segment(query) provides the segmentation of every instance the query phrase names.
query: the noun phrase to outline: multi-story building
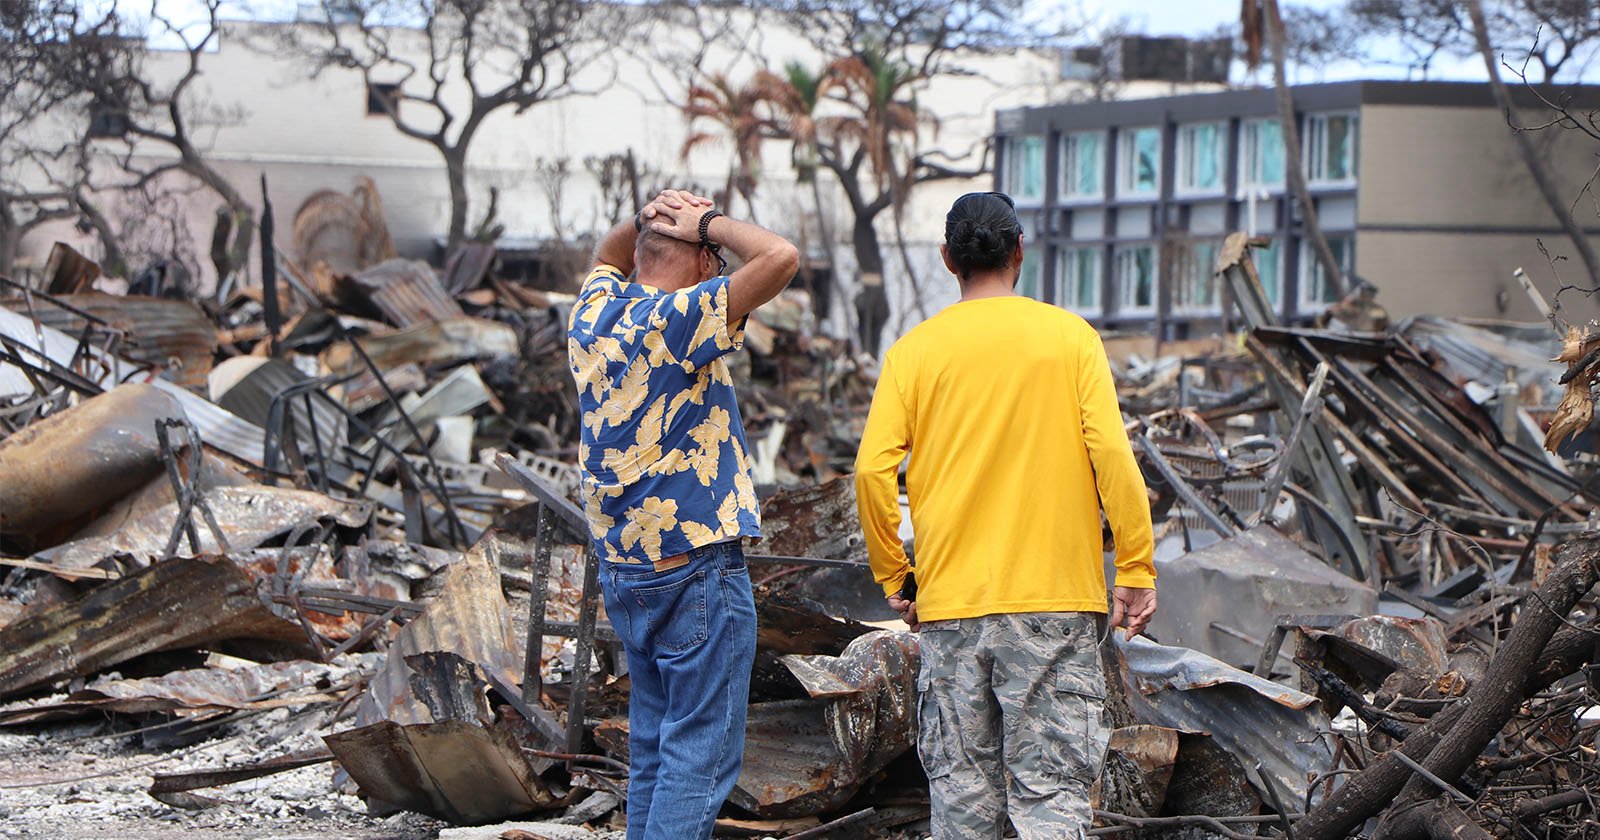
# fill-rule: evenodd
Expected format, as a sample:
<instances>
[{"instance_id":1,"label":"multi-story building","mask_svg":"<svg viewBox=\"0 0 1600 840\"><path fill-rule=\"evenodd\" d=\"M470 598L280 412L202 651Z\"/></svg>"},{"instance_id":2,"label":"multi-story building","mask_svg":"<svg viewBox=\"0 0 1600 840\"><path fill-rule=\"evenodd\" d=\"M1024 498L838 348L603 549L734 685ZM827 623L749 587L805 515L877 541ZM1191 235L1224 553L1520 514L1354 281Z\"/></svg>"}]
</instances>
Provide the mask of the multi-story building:
<instances>
[{"instance_id":1,"label":"multi-story building","mask_svg":"<svg viewBox=\"0 0 1600 840\"><path fill-rule=\"evenodd\" d=\"M1180 338L1214 329L1224 314L1224 299L1213 272L1219 247L1231 231L1270 236L1271 246L1253 253L1265 291L1286 320L1302 320L1329 305L1335 288L1311 252L1285 181L1284 135L1271 88L1131 100L1059 105L1003 111L997 115L997 188L1014 196L1026 230L1022 292L1079 312L1100 327ZM1372 282L1390 313L1527 318L1538 317L1512 272L1523 266L1549 296L1560 284L1539 247L1570 255L1573 250L1529 174L1486 84L1364 81L1292 87L1304 167L1322 228L1345 275ZM1568 201L1577 201L1594 170L1600 143L1581 132L1550 128L1534 139ZM1548 124L1552 113L1527 89L1516 91L1520 125ZM1574 110L1600 104L1600 86L1565 90ZM1578 204L1576 215L1592 236L1600 231L1593 201ZM1570 281L1583 276L1576 259L1564 271ZM1565 297L1562 302L1592 309L1594 304Z\"/></svg>"}]
</instances>

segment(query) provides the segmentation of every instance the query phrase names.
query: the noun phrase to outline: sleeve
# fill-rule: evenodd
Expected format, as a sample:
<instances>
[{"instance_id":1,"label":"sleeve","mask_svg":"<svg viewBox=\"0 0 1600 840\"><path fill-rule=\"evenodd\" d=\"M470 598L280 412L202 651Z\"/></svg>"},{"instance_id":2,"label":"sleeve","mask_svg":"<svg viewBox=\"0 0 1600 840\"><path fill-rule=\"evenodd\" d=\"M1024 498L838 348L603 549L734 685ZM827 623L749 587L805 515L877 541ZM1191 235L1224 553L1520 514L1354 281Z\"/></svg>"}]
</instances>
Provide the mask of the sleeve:
<instances>
[{"instance_id":1,"label":"sleeve","mask_svg":"<svg viewBox=\"0 0 1600 840\"><path fill-rule=\"evenodd\" d=\"M1094 470L1098 492L1112 530L1116 552L1115 586L1138 588L1154 588L1156 573L1153 561L1154 538L1147 490L1126 432L1108 360L1100 337L1091 331L1091 340L1081 342L1078 375L1083 434Z\"/></svg>"},{"instance_id":2,"label":"sleeve","mask_svg":"<svg viewBox=\"0 0 1600 840\"><path fill-rule=\"evenodd\" d=\"M661 347L673 360L692 372L719 358L742 347L744 336L744 320L732 325L728 323L728 296L730 276L719 276L688 288L669 293L657 304L655 324L659 329Z\"/></svg>"},{"instance_id":3,"label":"sleeve","mask_svg":"<svg viewBox=\"0 0 1600 840\"><path fill-rule=\"evenodd\" d=\"M911 429L910 418L891 363L887 357L877 384L856 461L855 483L859 516L868 550L869 560L876 581L882 585L886 596L898 593L910 568L899 534L900 516L898 470L911 448Z\"/></svg>"}]
</instances>

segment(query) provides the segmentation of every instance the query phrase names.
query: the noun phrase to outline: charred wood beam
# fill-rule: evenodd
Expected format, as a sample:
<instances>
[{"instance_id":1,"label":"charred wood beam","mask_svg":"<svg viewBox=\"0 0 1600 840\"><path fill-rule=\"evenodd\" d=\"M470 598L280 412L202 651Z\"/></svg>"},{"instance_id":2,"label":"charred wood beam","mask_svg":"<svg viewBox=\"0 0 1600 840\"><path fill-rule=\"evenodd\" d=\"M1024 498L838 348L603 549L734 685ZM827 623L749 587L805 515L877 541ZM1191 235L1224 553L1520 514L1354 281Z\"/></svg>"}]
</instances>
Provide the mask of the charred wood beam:
<instances>
[{"instance_id":1,"label":"charred wood beam","mask_svg":"<svg viewBox=\"0 0 1600 840\"><path fill-rule=\"evenodd\" d=\"M1563 675L1555 673L1572 660L1562 655L1552 657L1549 648L1571 609L1600 578L1600 535L1590 535L1565 543L1555 551L1557 566L1534 595L1535 606L1526 610L1483 676L1460 702L1440 712L1396 747L1444 780L1457 779L1492 736L1499 731L1524 698ZM1428 785L1391 751L1380 756L1307 814L1295 828L1298 840L1336 840L1393 803L1404 787L1407 799L1417 799L1417 793ZM1576 630L1587 642L1586 658L1595 651L1587 632ZM1409 832L1398 832L1389 837L1418 836ZM1412 825L1408 819L1399 825L1403 828Z\"/></svg>"}]
</instances>

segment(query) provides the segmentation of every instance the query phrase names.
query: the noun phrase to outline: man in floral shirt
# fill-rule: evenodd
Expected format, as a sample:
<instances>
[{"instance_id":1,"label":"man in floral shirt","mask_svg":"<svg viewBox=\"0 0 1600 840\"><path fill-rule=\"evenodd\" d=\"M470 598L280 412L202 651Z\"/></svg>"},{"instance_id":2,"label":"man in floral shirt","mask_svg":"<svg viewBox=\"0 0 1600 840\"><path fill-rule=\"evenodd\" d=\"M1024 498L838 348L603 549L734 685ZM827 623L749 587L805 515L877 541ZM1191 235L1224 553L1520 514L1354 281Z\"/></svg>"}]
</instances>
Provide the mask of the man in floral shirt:
<instances>
[{"instance_id":1,"label":"man in floral shirt","mask_svg":"<svg viewBox=\"0 0 1600 840\"><path fill-rule=\"evenodd\" d=\"M744 320L752 310L777 295L793 276L799 259L795 247L772 232L721 215L703 198L668 189L632 219L609 231L596 251L594 268L582 286L569 323L569 363L578 387L583 424L580 452L585 505L596 550L603 562L600 576L607 613L626 650L631 683L627 840L679 840L710 837L713 821L739 774L756 629L754 604L740 540L760 536L759 513L747 457L748 447L724 356L742 346ZM724 272L724 247L744 263L731 277Z\"/></svg>"}]
</instances>

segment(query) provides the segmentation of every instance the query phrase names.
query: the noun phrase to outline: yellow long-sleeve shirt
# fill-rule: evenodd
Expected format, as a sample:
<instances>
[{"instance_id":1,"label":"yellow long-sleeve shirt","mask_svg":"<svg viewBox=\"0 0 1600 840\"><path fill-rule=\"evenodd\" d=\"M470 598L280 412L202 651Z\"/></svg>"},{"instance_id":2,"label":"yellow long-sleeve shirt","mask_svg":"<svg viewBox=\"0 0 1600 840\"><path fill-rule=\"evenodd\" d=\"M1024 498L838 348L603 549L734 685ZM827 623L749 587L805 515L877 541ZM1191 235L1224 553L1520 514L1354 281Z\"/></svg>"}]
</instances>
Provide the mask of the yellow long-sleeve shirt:
<instances>
[{"instance_id":1,"label":"yellow long-sleeve shirt","mask_svg":"<svg viewBox=\"0 0 1600 840\"><path fill-rule=\"evenodd\" d=\"M1082 318L1053 306L1020 297L994 297L955 303L910 331L887 352L856 462L858 505L874 574L888 595L899 591L909 567L899 538L898 467L910 453L906 482L916 543L919 620L936 620L1015 612L1106 611L1100 512L1103 503L1116 545L1116 586L1153 587L1153 537L1147 494L1123 424L1107 357L1098 334Z\"/></svg>"}]
</instances>

